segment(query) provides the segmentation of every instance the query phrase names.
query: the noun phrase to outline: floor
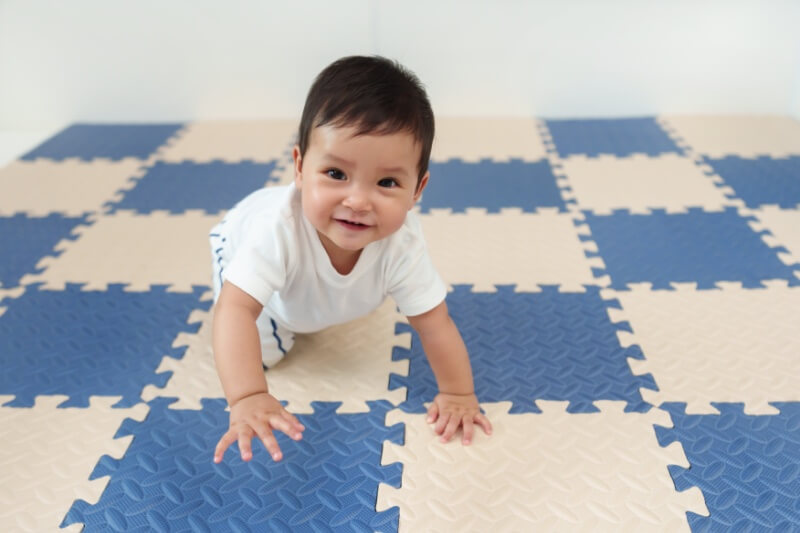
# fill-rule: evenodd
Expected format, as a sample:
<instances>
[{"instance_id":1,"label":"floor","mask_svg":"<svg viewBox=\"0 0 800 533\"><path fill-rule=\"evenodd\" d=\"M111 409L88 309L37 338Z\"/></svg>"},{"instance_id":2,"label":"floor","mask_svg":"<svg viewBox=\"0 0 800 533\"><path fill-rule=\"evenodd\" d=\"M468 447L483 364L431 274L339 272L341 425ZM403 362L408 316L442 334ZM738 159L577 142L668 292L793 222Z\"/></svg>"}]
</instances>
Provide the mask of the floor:
<instances>
[{"instance_id":1,"label":"floor","mask_svg":"<svg viewBox=\"0 0 800 533\"><path fill-rule=\"evenodd\" d=\"M259 444L249 464L230 449L221 464L212 464L213 446L227 426L227 411L210 352L210 254L206 233L236 201L254 189L289 183L294 121L208 122L178 124L70 126L0 170L0 466L0 528L4 531L279 531L800 531L800 121L770 116L664 116L594 120L444 119L438 121L430 184L419 206L431 255L451 289L447 302L471 354L478 395L496 430L492 437L479 434L472 446L439 443L422 414L437 388L417 338L390 301L363 320L298 338L288 358L267 372L272 390L307 427L299 444L278 435L286 459L274 464Z\"/></svg>"}]
</instances>

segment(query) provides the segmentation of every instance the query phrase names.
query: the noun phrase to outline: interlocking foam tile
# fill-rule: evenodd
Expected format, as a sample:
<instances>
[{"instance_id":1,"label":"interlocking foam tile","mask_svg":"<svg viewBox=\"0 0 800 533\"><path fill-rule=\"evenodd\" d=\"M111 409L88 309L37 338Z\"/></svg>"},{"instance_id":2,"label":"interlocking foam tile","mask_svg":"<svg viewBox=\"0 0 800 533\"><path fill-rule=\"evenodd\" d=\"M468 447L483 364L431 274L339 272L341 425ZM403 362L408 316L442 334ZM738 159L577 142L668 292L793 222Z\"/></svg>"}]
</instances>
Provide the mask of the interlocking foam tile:
<instances>
[{"instance_id":1,"label":"interlocking foam tile","mask_svg":"<svg viewBox=\"0 0 800 533\"><path fill-rule=\"evenodd\" d=\"M537 161L545 158L545 149L536 127L536 121L529 118L507 118L503 119L479 118L436 118L436 132L431 157L435 161L446 161L450 159L459 159L470 162L477 162L484 158L496 161L506 161L510 159L519 159L527 161Z\"/></svg>"},{"instance_id":2,"label":"interlocking foam tile","mask_svg":"<svg viewBox=\"0 0 800 533\"><path fill-rule=\"evenodd\" d=\"M189 210L201 210L207 213L219 213L230 208L247 195L271 182L277 181L272 175L276 166L274 161L265 164L248 162L231 164L218 162L198 164L191 162L172 164L157 162L154 166L147 169L145 174L133 184L131 189L120 193L120 199L111 205L112 210L122 209L145 213L162 210L179 213Z\"/></svg>"},{"instance_id":3,"label":"interlocking foam tile","mask_svg":"<svg viewBox=\"0 0 800 533\"><path fill-rule=\"evenodd\" d=\"M392 361L392 350L397 347L408 349L411 337L406 333L395 335L395 327L398 322L406 322L391 300L387 300L379 309L361 319L312 334L297 334L294 345L283 361L267 370L266 376L271 394L288 403L288 409L295 413L311 413L313 401L337 401L341 402L340 413L367 412L369 400L386 400L395 405L405 400L406 391L402 389L391 391L387 389L390 373L408 374L407 361ZM165 357L157 371L175 373L164 390L149 385L143 392L141 397L146 400L159 396L180 398L173 408L199 409L201 398L224 397L215 368L211 346L212 312L195 311L189 320L203 322L196 334L180 333L173 346L186 346L186 354L180 359Z\"/></svg>"},{"instance_id":4,"label":"interlocking foam tile","mask_svg":"<svg viewBox=\"0 0 800 533\"><path fill-rule=\"evenodd\" d=\"M236 199L258 186L290 183L294 176L290 153L298 121L204 122L178 126L75 126L0 172L0 396L0 531L71 529L148 531L513 530L797 530L799 522L798 385L800 307L800 212L795 184L800 122L775 118L699 117L673 127L664 119L569 121L459 119L438 121L430 186L418 208L434 261L453 288L447 303L470 348L479 399L491 418L496 433L487 439L479 429L473 445L440 444L421 414L438 389L420 345L391 301L366 318L310 335L299 335L286 359L266 372L272 391L308 428L301 443L277 433L286 457L275 465L257 442L254 461L242 463L235 444L219 466L212 463L214 445L230 423L211 351L209 230ZM687 412L715 413L699 418L671 410L692 463L689 467L678 441L659 449L653 424L669 419L668 402L685 402ZM126 405L151 399L152 411L144 423L124 423L118 441L109 439ZM385 426L386 411L397 408L389 419L407 421L408 440L401 446L403 428ZM225 191L211 198L218 168L226 175ZM403 464L380 467L381 443L388 438L382 461L401 457ZM719 402L744 402L734 416ZM149 406L139 403L134 410L140 420ZM760 153L774 160L751 160Z\"/></svg>"},{"instance_id":5,"label":"interlocking foam tile","mask_svg":"<svg viewBox=\"0 0 800 533\"><path fill-rule=\"evenodd\" d=\"M58 248L62 253L57 258L47 257L37 263L43 272L22 277L22 283L43 282L47 288L60 289L68 282L84 282L87 289L102 289L111 283L128 283L127 290L147 290L151 284L170 285L170 291L191 291L193 285L209 285L212 275L207 232L219 221L220 216L189 210L178 216L155 211L143 216L129 211L119 211L111 215L99 216L91 227L79 230L80 236L74 241L62 241Z\"/></svg>"},{"instance_id":6,"label":"interlocking foam tile","mask_svg":"<svg viewBox=\"0 0 800 533\"><path fill-rule=\"evenodd\" d=\"M592 402L603 399L623 400L628 402L628 411L643 411L649 407L642 400L639 388L656 388L651 377L632 375L626 358L641 358L639 347L623 348L617 338L617 330L628 326L611 324L606 309L617 304L602 300L597 287L586 287L586 293L561 293L554 287L543 287L541 293L517 293L510 287L499 286L496 294L473 293L466 286L457 286L447 297L449 310L462 335L470 355L478 398L487 402L510 401L514 403L512 413L536 411L534 400L569 400L569 412L591 412L596 410ZM432 401L438 389L418 336L414 332L410 350L397 349L393 355L397 359L407 358L411 361L408 378L392 375L389 388L399 385L408 386L408 400L399 406L409 412L423 411L423 403ZM409 330L409 326L399 325L401 331Z\"/></svg>"},{"instance_id":7,"label":"interlocking foam tile","mask_svg":"<svg viewBox=\"0 0 800 533\"><path fill-rule=\"evenodd\" d=\"M121 188L143 163L139 160L128 158L117 162L101 160L89 163L75 160L59 162L40 160L34 162L16 161L0 169L0 213L5 214L24 212L29 215L44 216L55 212L70 216L77 216L87 212L99 211L117 189Z\"/></svg>"},{"instance_id":8,"label":"interlocking foam tile","mask_svg":"<svg viewBox=\"0 0 800 533\"><path fill-rule=\"evenodd\" d=\"M233 163L245 161L268 162L289 156L299 125L299 119L292 120L234 121L204 121L188 123L175 137L168 140L165 146L159 150L159 159L169 162L178 163L183 161L206 162L217 160Z\"/></svg>"},{"instance_id":9,"label":"interlocking foam tile","mask_svg":"<svg viewBox=\"0 0 800 533\"><path fill-rule=\"evenodd\" d=\"M557 207L561 212L566 211L565 203L561 196L554 176L547 160L542 160L532 163L515 160L505 163L501 163L483 160L478 163L467 163L457 160L452 160L445 163L430 163L431 178L419 204L423 213L433 208L449 208L456 212L461 212L470 207L486 208L490 212L497 212L504 207L517 207L526 212L534 212L541 207Z\"/></svg>"},{"instance_id":10,"label":"interlocking foam tile","mask_svg":"<svg viewBox=\"0 0 800 533\"><path fill-rule=\"evenodd\" d=\"M68 284L64 291L48 291L32 285L17 299L4 302L7 309L0 318L0 366L5 370L0 375L0 394L14 394L17 398L7 406L30 406L37 395L67 394L70 398L63 406L87 406L91 395L122 396L119 406L128 406L137 402L142 388L147 384L163 385L169 377L168 373L156 374L154 370L164 355L180 358L185 350L169 347L179 332L197 330L186 321L192 309L207 308L210 302L200 302L199 296L208 289L200 287L188 294L166 292L165 287L155 287L144 293L124 292L121 286L109 286L108 291L83 291L79 285Z\"/></svg>"},{"instance_id":11,"label":"interlocking foam tile","mask_svg":"<svg viewBox=\"0 0 800 533\"><path fill-rule=\"evenodd\" d=\"M642 396L655 406L665 401L687 402L691 413L714 413L709 403L743 401L749 413L774 413L768 403L772 401L800 401L797 379L800 374L800 338L797 334L797 326L800 322L800 288L788 288L786 282L770 282L767 289L745 289L735 284L724 284L722 290L696 291L692 286L679 286L677 291L651 291L645 286L636 286L628 291L603 291L603 296L617 298L622 309L608 309L609 316L615 321L625 321L632 331L620 331L618 335L623 346L639 345L644 355L643 359L629 361L634 373L653 375L659 391L642 390Z\"/></svg>"},{"instance_id":12,"label":"interlocking foam tile","mask_svg":"<svg viewBox=\"0 0 800 533\"><path fill-rule=\"evenodd\" d=\"M89 481L89 477L98 459L105 454L121 458L130 443L131 438L113 439L113 435L126 416L142 421L149 410L143 402L129 409L110 408L117 398L92 398L88 409L55 407L67 397L61 396L38 397L33 408L0 407L0 437L3 443L0 452L0 530L36 533L56 530L75 499L97 502L109 479ZM80 531L80 527L72 526L65 531ZM0 398L0 403L11 398Z\"/></svg>"},{"instance_id":13,"label":"interlocking foam tile","mask_svg":"<svg viewBox=\"0 0 800 533\"><path fill-rule=\"evenodd\" d=\"M681 146L686 145L698 153L713 158L719 158L729 155L752 158L760 156L781 157L800 154L800 121L788 117L772 116L691 116L668 115L659 117L659 122Z\"/></svg>"},{"instance_id":14,"label":"interlocking foam tile","mask_svg":"<svg viewBox=\"0 0 800 533\"><path fill-rule=\"evenodd\" d=\"M722 192L691 159L677 154L668 153L654 158L638 154L623 159L603 154L598 157L574 156L562 160L562 166L568 182L577 202L582 208L591 210L595 214L604 214L616 209L627 209L633 213L647 213L652 208L662 208L669 212L685 212L688 207L702 208L708 211L718 211L731 204Z\"/></svg>"},{"instance_id":15,"label":"interlocking foam tile","mask_svg":"<svg viewBox=\"0 0 800 533\"><path fill-rule=\"evenodd\" d=\"M13 299L17 298L23 294L26 288L19 286L10 289L4 289L0 288L0 317L4 314L7 308L3 304Z\"/></svg>"},{"instance_id":16,"label":"interlocking foam tile","mask_svg":"<svg viewBox=\"0 0 800 533\"><path fill-rule=\"evenodd\" d=\"M699 288L708 288L721 281L740 281L747 287L759 287L765 280L782 279L798 285L793 269L781 261L777 254L785 249L768 247L746 223L753 218L741 217L734 208L726 208L724 212L705 212L690 208L686 214L667 214L662 210L654 210L650 215L638 215L615 211L611 216L599 216L586 212L586 219L612 281L612 288L624 288L628 283L648 282L657 288L669 288L671 282L695 282Z\"/></svg>"},{"instance_id":17,"label":"interlocking foam tile","mask_svg":"<svg viewBox=\"0 0 800 533\"><path fill-rule=\"evenodd\" d=\"M78 237L76 228L89 222L88 216L68 217L58 214L51 214L45 217L30 217L21 213L10 217L0 217L0 249L3 253L0 263L0 287L10 287L16 285L28 275L42 272L42 267L37 267L45 257L56 255L55 246L64 239L74 239Z\"/></svg>"},{"instance_id":18,"label":"interlocking foam tile","mask_svg":"<svg viewBox=\"0 0 800 533\"><path fill-rule=\"evenodd\" d=\"M278 186L287 185L293 182L295 178L295 174L293 162L290 156L289 159L279 163L275 170L270 176L275 180L276 180L274 184Z\"/></svg>"},{"instance_id":19,"label":"interlocking foam tile","mask_svg":"<svg viewBox=\"0 0 800 533\"><path fill-rule=\"evenodd\" d=\"M403 465L401 488L378 487L378 510L394 505L400 506L400 531L689 531L685 512L707 514L702 495L696 487L678 493L669 475L668 465L689 466L678 442L662 449L657 441L652 424L671 426L668 414L655 408L645 413L624 412L622 402L597 401L599 412L578 415L565 412L563 403L539 401L542 414L511 415L506 412L508 404L482 404L493 423L494 433L488 438L478 428L473 444L465 447L456 440L443 445L426 423L424 416L392 411L387 415L387 423L404 422L406 426L405 445L386 444L382 460L384 464L399 460Z\"/></svg>"},{"instance_id":20,"label":"interlocking foam tile","mask_svg":"<svg viewBox=\"0 0 800 533\"><path fill-rule=\"evenodd\" d=\"M168 410L169 398L150 401L150 414L142 424L125 421L117 436L135 436L122 460L103 457L92 475L111 475L111 481L96 505L75 502L63 524L85 523L85 532L113 529L121 531L332 531L391 531L397 529L397 510L375 512L375 504L379 482L397 486L400 480L400 465L380 466L383 441L402 442L402 426L385 427L384 419L391 406L386 402L371 402L369 414L336 414L336 404L314 402L314 414L298 417L306 428L302 442L294 442L280 433L275 434L284 453L283 461L274 464L259 443L254 443L254 458L247 464L240 459L237 451L229 450L221 464L212 463L212 452L217 441L229 424L224 400L203 400L203 411Z\"/></svg>"},{"instance_id":21,"label":"interlocking foam tile","mask_svg":"<svg viewBox=\"0 0 800 533\"><path fill-rule=\"evenodd\" d=\"M673 429L656 428L659 442L665 445L677 442L682 443L691 468L669 467L679 491L687 487L699 487L703 492L710 516L687 515L693 531L797 531L800 526L800 431L800 403L774 402L780 414L765 416L752 416L744 413L740 404L715 404L721 415L686 415L682 404L665 404L664 408L671 413L674 424Z\"/></svg>"},{"instance_id":22,"label":"interlocking foam tile","mask_svg":"<svg viewBox=\"0 0 800 533\"><path fill-rule=\"evenodd\" d=\"M576 226L571 215L541 209L535 214L528 214L512 209L503 209L500 214L488 214L483 210L469 208L465 214L453 214L436 210L420 217L429 251L437 269L445 281L452 284L471 284L475 292L493 292L496 284L515 284L518 291L539 291L539 285L560 285L561 290L569 292L582 292L586 284L609 283L609 279L600 280L593 277L593 270L602 271L606 267L599 257L587 257L587 252L597 252L594 243L584 241L586 225Z\"/></svg>"},{"instance_id":23,"label":"interlocking foam tile","mask_svg":"<svg viewBox=\"0 0 800 533\"><path fill-rule=\"evenodd\" d=\"M760 157L755 159L747 159L731 156L720 159L706 159L707 162L720 177L732 188L732 192L736 197L741 198L748 207L756 208L766 204L777 205L784 208L794 208L800 206L800 156L781 158Z\"/></svg>"},{"instance_id":24,"label":"interlocking foam tile","mask_svg":"<svg viewBox=\"0 0 800 533\"><path fill-rule=\"evenodd\" d=\"M770 233L762 233L762 238L769 246L786 248L789 253L779 253L779 257L788 265L800 264L800 210L784 210L766 206L758 210L752 212L756 220L750 224L754 231ZM800 277L800 272L796 271L795 275Z\"/></svg>"},{"instance_id":25,"label":"interlocking foam tile","mask_svg":"<svg viewBox=\"0 0 800 533\"><path fill-rule=\"evenodd\" d=\"M161 145L181 128L182 124L133 124L129 125L77 124L68 127L23 156L22 160L33 160L40 158L62 160L69 158L88 160L99 158L118 160L128 157L147 159Z\"/></svg>"},{"instance_id":26,"label":"interlocking foam tile","mask_svg":"<svg viewBox=\"0 0 800 533\"><path fill-rule=\"evenodd\" d=\"M641 118L580 120L572 119L544 121L558 153L562 158L572 155L596 156L602 154L612 154L622 158L635 154L644 154L652 156L670 152L681 153L680 149L652 117Z\"/></svg>"}]
</instances>

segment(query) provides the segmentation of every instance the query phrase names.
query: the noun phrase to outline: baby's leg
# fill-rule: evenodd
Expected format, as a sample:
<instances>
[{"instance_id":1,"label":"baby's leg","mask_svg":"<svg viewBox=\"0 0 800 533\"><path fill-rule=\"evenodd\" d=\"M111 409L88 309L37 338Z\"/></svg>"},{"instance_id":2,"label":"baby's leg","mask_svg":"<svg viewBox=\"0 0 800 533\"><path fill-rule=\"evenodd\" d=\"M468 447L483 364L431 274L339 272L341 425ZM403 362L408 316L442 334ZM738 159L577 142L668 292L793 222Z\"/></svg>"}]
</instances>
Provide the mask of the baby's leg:
<instances>
[{"instance_id":1,"label":"baby's leg","mask_svg":"<svg viewBox=\"0 0 800 533\"><path fill-rule=\"evenodd\" d=\"M221 231L222 222L211 230L209 237L212 260L212 282L214 297L214 303L216 303L220 293L223 281L223 272L226 265L227 265L226 238Z\"/></svg>"},{"instance_id":2,"label":"baby's leg","mask_svg":"<svg viewBox=\"0 0 800 533\"><path fill-rule=\"evenodd\" d=\"M270 317L262 311L256 322L260 338L262 357L262 363L265 369L278 363L294 344L294 334L279 325ZM214 304L217 300L223 283L223 273L228 261L226 238L222 228L224 220L212 229L209 235L212 260L212 279L214 298Z\"/></svg>"},{"instance_id":3,"label":"baby's leg","mask_svg":"<svg viewBox=\"0 0 800 533\"><path fill-rule=\"evenodd\" d=\"M294 333L281 326L264 312L262 312L257 319L256 324L258 328L261 345L262 357L262 363L266 369L278 363L292 347L294 343Z\"/></svg>"}]
</instances>

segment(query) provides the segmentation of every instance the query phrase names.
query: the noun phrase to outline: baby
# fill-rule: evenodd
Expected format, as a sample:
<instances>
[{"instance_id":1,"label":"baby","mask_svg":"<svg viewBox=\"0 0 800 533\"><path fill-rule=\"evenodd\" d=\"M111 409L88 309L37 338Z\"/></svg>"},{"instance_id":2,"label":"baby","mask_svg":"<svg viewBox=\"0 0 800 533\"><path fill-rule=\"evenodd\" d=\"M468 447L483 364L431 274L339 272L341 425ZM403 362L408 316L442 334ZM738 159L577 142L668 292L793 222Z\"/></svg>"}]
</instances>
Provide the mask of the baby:
<instances>
[{"instance_id":1,"label":"baby","mask_svg":"<svg viewBox=\"0 0 800 533\"><path fill-rule=\"evenodd\" d=\"M446 286L432 265L416 214L410 212L429 181L428 163L434 134L434 116L426 94L416 76L392 61L377 57L347 57L334 62L319 74L308 93L300 124L298 143L293 150L294 184L257 190L238 203L211 232L215 303L213 347L216 366L230 409L230 426L216 446L214 462L220 462L226 449L237 440L242 460L252 459L251 438L258 437L276 462L283 457L272 430L279 430L299 441L305 428L269 392L264 370L280 361L291 348L295 333L313 332L366 315L390 296L417 332L440 389L428 411L428 420L445 443L462 427L464 445L471 443L475 423L490 435L491 423L479 410L467 349L445 306Z\"/></svg>"}]
</instances>

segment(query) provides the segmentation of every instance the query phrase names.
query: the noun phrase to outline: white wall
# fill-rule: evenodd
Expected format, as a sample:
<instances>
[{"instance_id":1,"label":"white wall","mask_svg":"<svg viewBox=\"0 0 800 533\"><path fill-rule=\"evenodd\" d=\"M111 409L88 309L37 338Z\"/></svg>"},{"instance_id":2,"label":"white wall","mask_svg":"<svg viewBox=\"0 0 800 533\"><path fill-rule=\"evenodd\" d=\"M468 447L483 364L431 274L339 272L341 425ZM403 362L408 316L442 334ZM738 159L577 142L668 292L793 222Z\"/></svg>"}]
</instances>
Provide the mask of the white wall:
<instances>
[{"instance_id":1,"label":"white wall","mask_svg":"<svg viewBox=\"0 0 800 533\"><path fill-rule=\"evenodd\" d=\"M792 102L790 112L795 118L800 119L800 60L796 64L795 70L796 74L793 86L792 95ZM800 40L799 38L796 47L797 56L800 57Z\"/></svg>"},{"instance_id":2,"label":"white wall","mask_svg":"<svg viewBox=\"0 0 800 533\"><path fill-rule=\"evenodd\" d=\"M0 0L0 129L34 128L75 121L159 121L218 118L299 116L310 81L330 61L344 55L377 53L398 59L422 77L439 115L613 116L678 112L800 113L800 3L789 0L549 0L533 1L357 0L286 2L247 0L141 0L125 2L102 0Z\"/></svg>"}]
</instances>

